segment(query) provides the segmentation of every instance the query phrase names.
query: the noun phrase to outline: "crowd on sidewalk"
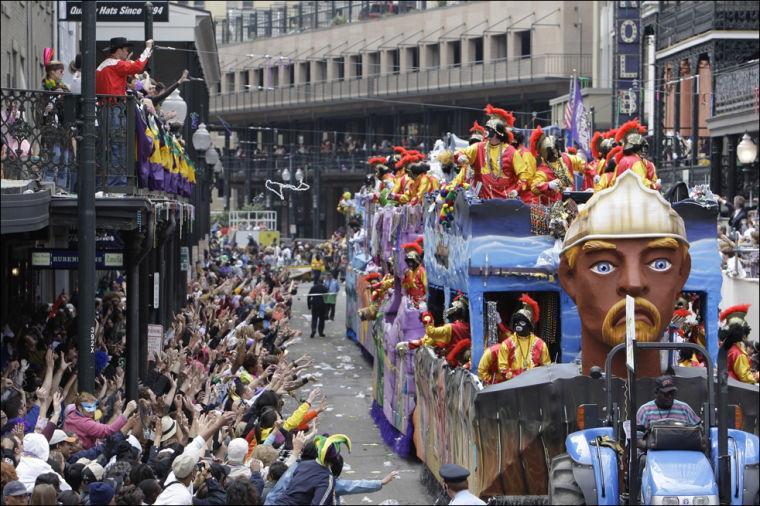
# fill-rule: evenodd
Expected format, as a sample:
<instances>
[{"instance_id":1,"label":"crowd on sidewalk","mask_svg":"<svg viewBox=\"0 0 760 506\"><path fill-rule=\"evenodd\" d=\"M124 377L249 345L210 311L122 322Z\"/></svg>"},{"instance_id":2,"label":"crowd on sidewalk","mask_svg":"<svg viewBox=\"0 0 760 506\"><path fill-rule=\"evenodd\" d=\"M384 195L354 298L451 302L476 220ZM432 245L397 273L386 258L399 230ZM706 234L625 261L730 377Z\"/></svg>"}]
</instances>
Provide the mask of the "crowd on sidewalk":
<instances>
[{"instance_id":1,"label":"crowd on sidewalk","mask_svg":"<svg viewBox=\"0 0 760 506\"><path fill-rule=\"evenodd\" d=\"M120 278L102 286L98 301L94 359L97 377L95 391L77 390L76 295L61 294L54 303L27 310L21 307L13 320L3 325L0 365L2 369L2 492L4 504L336 504L341 495L374 492L398 476L394 471L381 480L344 480L339 477L351 443L347 435L321 433L318 420L329 404L318 388L309 388L312 358L288 353L288 347L301 337L289 322L297 286L286 268L265 260L268 249L251 245L237 245L219 229L209 243L209 255L197 268L195 280L188 285L187 305L175 316L160 351L149 353L147 376L140 380L137 399L125 399L125 295L128 285Z\"/></svg>"}]
</instances>

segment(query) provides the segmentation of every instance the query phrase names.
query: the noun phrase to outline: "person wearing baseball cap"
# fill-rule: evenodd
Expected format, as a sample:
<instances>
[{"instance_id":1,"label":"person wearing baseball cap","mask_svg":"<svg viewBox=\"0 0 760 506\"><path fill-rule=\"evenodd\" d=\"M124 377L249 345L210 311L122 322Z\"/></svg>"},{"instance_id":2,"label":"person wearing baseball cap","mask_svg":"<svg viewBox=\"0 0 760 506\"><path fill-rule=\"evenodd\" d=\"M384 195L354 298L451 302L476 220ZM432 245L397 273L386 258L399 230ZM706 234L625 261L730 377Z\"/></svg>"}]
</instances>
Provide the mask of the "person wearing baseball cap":
<instances>
[{"instance_id":1,"label":"person wearing baseball cap","mask_svg":"<svg viewBox=\"0 0 760 506\"><path fill-rule=\"evenodd\" d=\"M74 435L69 435L64 431L56 428L49 442L50 449L60 451L64 458L68 459L71 454L77 451L77 447L76 445L78 438Z\"/></svg>"},{"instance_id":2,"label":"person wearing baseball cap","mask_svg":"<svg viewBox=\"0 0 760 506\"><path fill-rule=\"evenodd\" d=\"M24 484L17 480L14 480L9 482L4 486L2 491L3 499L3 504L8 505L25 505L29 503L30 494Z\"/></svg>"},{"instance_id":3,"label":"person wearing baseball cap","mask_svg":"<svg viewBox=\"0 0 760 506\"><path fill-rule=\"evenodd\" d=\"M652 423L660 420L669 419L683 422L692 425L696 425L700 423L700 419L689 405L681 401L676 400L675 396L678 390L673 377L669 375L665 375L658 377L655 381L655 399L644 404L640 407L637 413L636 420L637 430L641 430L647 433L650 429ZM641 448L644 441L640 440L638 443Z\"/></svg>"},{"instance_id":4,"label":"person wearing baseball cap","mask_svg":"<svg viewBox=\"0 0 760 506\"><path fill-rule=\"evenodd\" d=\"M467 479L471 473L461 465L449 463L441 466L439 474L444 483L444 489L448 495L452 499L448 504L455 505L483 505L487 504L468 490L468 483Z\"/></svg>"},{"instance_id":5,"label":"person wearing baseball cap","mask_svg":"<svg viewBox=\"0 0 760 506\"><path fill-rule=\"evenodd\" d=\"M156 505L170 504L177 505L192 505L193 496L190 487L196 475L198 459L198 455L194 452L186 452L175 458L172 464L172 471L174 476L174 480L170 482L164 487L164 491L160 494L154 503Z\"/></svg>"}]
</instances>

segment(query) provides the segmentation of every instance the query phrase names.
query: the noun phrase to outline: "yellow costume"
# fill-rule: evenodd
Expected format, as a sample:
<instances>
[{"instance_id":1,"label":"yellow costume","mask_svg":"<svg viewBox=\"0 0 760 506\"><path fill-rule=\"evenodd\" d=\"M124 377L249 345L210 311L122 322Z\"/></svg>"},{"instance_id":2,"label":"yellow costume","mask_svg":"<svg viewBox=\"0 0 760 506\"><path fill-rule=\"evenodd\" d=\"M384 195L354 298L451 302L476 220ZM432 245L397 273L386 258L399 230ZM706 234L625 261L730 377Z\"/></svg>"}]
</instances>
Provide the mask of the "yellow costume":
<instances>
[{"instance_id":1,"label":"yellow costume","mask_svg":"<svg viewBox=\"0 0 760 506\"><path fill-rule=\"evenodd\" d=\"M316 270L322 272L326 271L325 270L325 264L323 260L315 257L316 258L313 258L310 265L312 270Z\"/></svg>"},{"instance_id":2,"label":"yellow costume","mask_svg":"<svg viewBox=\"0 0 760 506\"><path fill-rule=\"evenodd\" d=\"M408 203L413 204L411 205L422 203L426 194L438 189L438 181L433 177L426 173L423 173L414 178L408 187L406 193L404 193L398 201L403 204Z\"/></svg>"},{"instance_id":3,"label":"yellow costume","mask_svg":"<svg viewBox=\"0 0 760 506\"><path fill-rule=\"evenodd\" d=\"M506 147L506 143L500 143L496 145L486 142L487 159L481 168L481 174L492 174L496 176L503 176L501 168L501 159ZM479 143L476 143L461 149L455 155L455 160L458 159L460 154L467 158L467 164L471 166L474 165L478 155Z\"/></svg>"},{"instance_id":4,"label":"yellow costume","mask_svg":"<svg viewBox=\"0 0 760 506\"><path fill-rule=\"evenodd\" d=\"M502 342L499 349L498 358L498 370L508 380L528 370L537 367L551 364L548 348L542 339L532 333L523 339L513 334Z\"/></svg>"}]
</instances>

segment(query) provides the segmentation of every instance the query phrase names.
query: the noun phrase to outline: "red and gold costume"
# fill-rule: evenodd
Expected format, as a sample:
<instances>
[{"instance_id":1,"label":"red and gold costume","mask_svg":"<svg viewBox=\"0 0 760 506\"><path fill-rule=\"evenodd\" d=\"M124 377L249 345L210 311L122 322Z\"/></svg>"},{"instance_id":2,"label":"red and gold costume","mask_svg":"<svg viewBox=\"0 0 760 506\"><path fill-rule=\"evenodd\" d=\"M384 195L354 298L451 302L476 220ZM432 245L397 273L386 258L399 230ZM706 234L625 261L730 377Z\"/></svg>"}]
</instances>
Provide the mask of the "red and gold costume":
<instances>
[{"instance_id":1,"label":"red and gold costume","mask_svg":"<svg viewBox=\"0 0 760 506\"><path fill-rule=\"evenodd\" d=\"M506 381L511 379L530 369L550 364L549 350L544 341L533 333L533 328L539 320L539 308L537 302L531 298L527 294L523 294L519 300L523 303L523 307L512 316L511 326L515 329L499 346L498 357L498 369ZM518 335L523 325L527 325L527 335Z\"/></svg>"},{"instance_id":2,"label":"red and gold costume","mask_svg":"<svg viewBox=\"0 0 760 506\"><path fill-rule=\"evenodd\" d=\"M406 173L406 166L410 163L415 160L418 155L423 156L417 151L412 150L410 151L400 146L395 146L393 151L401 156L394 163L395 173L393 177L394 181L392 192L394 199L398 201L401 195L406 193L413 179Z\"/></svg>"},{"instance_id":3,"label":"red and gold costume","mask_svg":"<svg viewBox=\"0 0 760 506\"><path fill-rule=\"evenodd\" d=\"M378 308L383 302L388 292L394 285L394 278L390 273L383 276L377 272L373 272L364 277L364 280L369 283L368 287L370 290L370 301L369 306L359 309L358 313L361 320L374 320L377 316Z\"/></svg>"},{"instance_id":4,"label":"red and gold costume","mask_svg":"<svg viewBox=\"0 0 760 506\"><path fill-rule=\"evenodd\" d=\"M422 264L422 255L423 251L418 239L418 242L407 243L400 246L406 250L406 261L408 266L403 275L401 285L405 295L413 301L417 305L426 300L427 281L425 268Z\"/></svg>"},{"instance_id":5,"label":"red and gold costume","mask_svg":"<svg viewBox=\"0 0 760 506\"><path fill-rule=\"evenodd\" d=\"M499 369L499 362L498 358L501 342L500 342L490 346L490 347L485 350L478 365L478 377L482 383L488 385L502 382L506 379Z\"/></svg>"},{"instance_id":6,"label":"red and gold costume","mask_svg":"<svg viewBox=\"0 0 760 506\"><path fill-rule=\"evenodd\" d=\"M647 187L654 189L659 189L659 185L655 167L652 162L642 157L639 152L643 141L643 136L647 131L646 127L639 124L637 120L632 120L623 124L617 131L615 137L616 143L623 145L623 153L615 156L617 162L614 176L611 184L614 184L614 180L627 170L630 170L639 176L644 182Z\"/></svg>"},{"instance_id":7,"label":"red and gold costume","mask_svg":"<svg viewBox=\"0 0 760 506\"><path fill-rule=\"evenodd\" d=\"M415 349L421 346L433 347L441 356L445 356L452 368L462 364L468 360L462 360L462 356L467 356L466 352L469 348L471 341L470 326L468 320L468 303L466 298L460 294L453 300L451 307L445 312L446 316L455 320L451 323L435 326L433 315L428 312L422 314L421 319L425 326L425 335L420 339L397 344L397 350Z\"/></svg>"},{"instance_id":8,"label":"red and gold costume","mask_svg":"<svg viewBox=\"0 0 760 506\"><path fill-rule=\"evenodd\" d=\"M705 365L700 361L698 356L696 352L693 352L688 360L683 360L677 363L680 367L705 367Z\"/></svg>"},{"instance_id":9,"label":"red and gold costume","mask_svg":"<svg viewBox=\"0 0 760 506\"><path fill-rule=\"evenodd\" d=\"M399 203L404 204L408 203L413 205L422 203L426 194L438 189L438 181L433 177L428 174L429 166L424 160L424 155L418 152L413 151L404 156L398 163L404 164L411 180L406 190L398 199Z\"/></svg>"},{"instance_id":10,"label":"red and gold costume","mask_svg":"<svg viewBox=\"0 0 760 506\"><path fill-rule=\"evenodd\" d=\"M460 150L457 154L460 163L464 162L472 167L474 172L473 184L482 183L479 198L505 198L513 191L528 190L530 183L530 171L519 152L511 144L513 137L508 128L513 126L515 120L512 113L488 104L484 110L490 117L486 126L505 137L498 144L494 144L487 138Z\"/></svg>"},{"instance_id":11,"label":"red and gold costume","mask_svg":"<svg viewBox=\"0 0 760 506\"><path fill-rule=\"evenodd\" d=\"M572 167L568 167L563 157L559 153L556 146L556 139L552 136L546 136L539 125L533 132L530 139L530 151L539 163L531 184L531 189L536 196L538 194L540 203L553 203L561 200L564 189L573 188L573 176Z\"/></svg>"},{"instance_id":12,"label":"red and gold costume","mask_svg":"<svg viewBox=\"0 0 760 506\"><path fill-rule=\"evenodd\" d=\"M719 338L723 339L724 343L723 345L728 348L727 355L727 362L728 376L736 380L747 383L758 383L759 379L759 374L757 371L753 372L750 367L749 357L744 347L743 339L749 334L749 326L746 321L746 315L750 306L749 304L731 306L720 313L719 319L725 322L719 333Z\"/></svg>"}]
</instances>

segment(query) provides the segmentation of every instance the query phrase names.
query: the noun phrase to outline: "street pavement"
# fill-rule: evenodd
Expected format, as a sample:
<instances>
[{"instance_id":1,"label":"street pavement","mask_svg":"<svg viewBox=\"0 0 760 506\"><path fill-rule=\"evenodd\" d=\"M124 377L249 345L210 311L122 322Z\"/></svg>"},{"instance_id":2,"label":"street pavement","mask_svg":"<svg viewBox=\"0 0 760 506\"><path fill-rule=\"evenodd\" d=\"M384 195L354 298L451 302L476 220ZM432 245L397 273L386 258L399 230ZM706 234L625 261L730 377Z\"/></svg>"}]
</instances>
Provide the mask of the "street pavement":
<instances>
[{"instance_id":1,"label":"street pavement","mask_svg":"<svg viewBox=\"0 0 760 506\"><path fill-rule=\"evenodd\" d=\"M326 338L309 338L311 321L306 305L306 295L310 287L310 283L302 283L293 302L292 327L302 331L301 339L288 348L294 358L307 353L313 358L315 366L308 372L317 375L315 379L299 391L299 398L305 398L311 388L318 387L327 396L328 410L318 417L318 429L320 433L344 433L352 440L352 453L343 451L345 462L341 478L348 479L381 479L393 470L399 471L400 478L383 487L380 492L343 496L342 503L359 505L378 504L387 500L396 500L385 504L432 504L434 499L419 480L424 467L419 461L403 459L391 451L384 443L377 427L370 416L372 400L372 365L363 357L357 344L345 337L345 290L342 285L337 301L335 320L326 322L325 330ZM295 409L293 401L287 403L285 411Z\"/></svg>"}]
</instances>

